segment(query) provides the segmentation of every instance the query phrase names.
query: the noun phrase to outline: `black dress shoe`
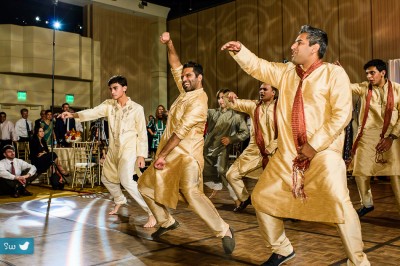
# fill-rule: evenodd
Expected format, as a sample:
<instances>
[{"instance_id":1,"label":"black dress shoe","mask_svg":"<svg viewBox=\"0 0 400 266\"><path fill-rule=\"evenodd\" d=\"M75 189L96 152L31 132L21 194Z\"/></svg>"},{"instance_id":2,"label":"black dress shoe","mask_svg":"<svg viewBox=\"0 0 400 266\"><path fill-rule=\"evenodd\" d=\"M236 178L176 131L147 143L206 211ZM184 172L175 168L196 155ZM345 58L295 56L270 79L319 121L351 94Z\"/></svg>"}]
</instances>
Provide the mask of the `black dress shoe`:
<instances>
[{"instance_id":1,"label":"black dress shoe","mask_svg":"<svg viewBox=\"0 0 400 266\"><path fill-rule=\"evenodd\" d=\"M20 193L17 189L12 195L11 193L11 197L15 198L19 198L20 197Z\"/></svg>"},{"instance_id":2,"label":"black dress shoe","mask_svg":"<svg viewBox=\"0 0 400 266\"><path fill-rule=\"evenodd\" d=\"M357 210L357 213L359 217L361 217L374 210L374 206L368 207L363 206L363 207Z\"/></svg>"},{"instance_id":3,"label":"black dress shoe","mask_svg":"<svg viewBox=\"0 0 400 266\"><path fill-rule=\"evenodd\" d=\"M222 239L222 243L225 254L232 254L235 247L235 241L234 234L234 230L230 227L229 229L232 235L232 237L226 236L225 235Z\"/></svg>"},{"instance_id":4,"label":"black dress shoe","mask_svg":"<svg viewBox=\"0 0 400 266\"><path fill-rule=\"evenodd\" d=\"M277 266L281 265L285 262L295 257L295 252L293 251L292 253L287 256L280 255L275 253L273 253L267 261L260 265L265 266Z\"/></svg>"},{"instance_id":5,"label":"black dress shoe","mask_svg":"<svg viewBox=\"0 0 400 266\"><path fill-rule=\"evenodd\" d=\"M235 210L232 211L236 212L240 212L244 210L248 205L251 205L251 197L249 196L250 197L246 200L240 203L240 205L233 209Z\"/></svg>"},{"instance_id":6,"label":"black dress shoe","mask_svg":"<svg viewBox=\"0 0 400 266\"><path fill-rule=\"evenodd\" d=\"M178 223L179 222L175 220L174 224L170 225L170 226L165 228L163 227L159 227L157 231L152 234L151 236L153 239L157 239L161 237L161 236L169 231L173 230L179 227L181 225Z\"/></svg>"},{"instance_id":7,"label":"black dress shoe","mask_svg":"<svg viewBox=\"0 0 400 266\"><path fill-rule=\"evenodd\" d=\"M25 189L22 193L23 196L31 196L34 194Z\"/></svg>"}]
</instances>

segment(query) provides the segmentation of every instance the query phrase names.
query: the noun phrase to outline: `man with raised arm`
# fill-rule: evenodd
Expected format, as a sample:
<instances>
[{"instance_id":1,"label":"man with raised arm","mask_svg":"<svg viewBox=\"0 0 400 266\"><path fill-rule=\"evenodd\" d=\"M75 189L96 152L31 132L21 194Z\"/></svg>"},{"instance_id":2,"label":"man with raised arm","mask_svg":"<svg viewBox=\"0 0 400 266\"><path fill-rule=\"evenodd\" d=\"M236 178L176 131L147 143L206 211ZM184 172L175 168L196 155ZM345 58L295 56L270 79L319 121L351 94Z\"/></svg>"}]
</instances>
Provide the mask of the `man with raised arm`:
<instances>
[{"instance_id":1,"label":"man with raised arm","mask_svg":"<svg viewBox=\"0 0 400 266\"><path fill-rule=\"evenodd\" d=\"M76 113L64 112L58 118L79 118L80 121L88 121L97 119L107 117L109 130L109 146L103 169L102 181L114 199L115 207L109 214L116 214L122 204L126 204L127 200L121 189L121 184L149 216L148 220L144 227L154 227L156 223L155 219L138 190L138 186L132 177L136 172L135 163L139 169L145 166L144 158L148 156L148 150L146 124L143 107L130 99L126 94L127 86L127 81L125 77L118 75L110 78L108 84L112 98L105 101L92 109L84 110Z\"/></svg>"},{"instance_id":2,"label":"man with raised arm","mask_svg":"<svg viewBox=\"0 0 400 266\"><path fill-rule=\"evenodd\" d=\"M359 219L351 203L347 186L346 168L342 156L344 137L344 128L350 121L352 102L349 78L341 67L331 64L322 62L328 43L327 33L319 29L306 25L301 27L299 34L291 48L292 52L292 63L273 63L259 58L238 41L231 41L222 46L221 50L228 50L244 71L261 81L270 84L281 91L277 106L278 136L278 149L267 165L252 193L252 203L255 208L262 235L268 246L272 248L273 253L263 265L279 265L295 256L294 248L285 234L283 218L288 218L335 224L338 230L348 258L348 265L370 265L364 252Z\"/></svg>"},{"instance_id":3,"label":"man with raised arm","mask_svg":"<svg viewBox=\"0 0 400 266\"><path fill-rule=\"evenodd\" d=\"M154 161L139 179L139 189L160 226L156 232L151 235L155 240L167 232L179 228L179 223L172 217L167 208L176 208L179 199L185 200L189 206L206 224L214 235L222 239L222 243L225 253L230 254L234 251L235 243L232 228L220 217L214 206L203 192L203 185L202 174L204 163L203 154L204 140L203 135L207 117L207 96L203 89L202 81L203 77L203 70L200 64L189 62L182 65L168 32L164 32L160 37L160 42L168 47L168 58L176 84L180 93L170 109L166 128L161 138Z\"/></svg>"},{"instance_id":4,"label":"man with raised arm","mask_svg":"<svg viewBox=\"0 0 400 266\"><path fill-rule=\"evenodd\" d=\"M241 202L233 211L238 212L243 211L251 202L251 197L247 190L243 181L243 176L248 176L252 178L258 179L268 162L270 157L274 154L277 147L277 136L275 115L276 111L276 102L278 98L278 90L269 84L263 83L259 89L260 100L259 101L238 99L237 95L231 91L228 95L229 101L228 106L234 110L248 114L252 120L251 137L250 142L248 146L239 157L232 165L227 172L227 179Z\"/></svg>"}]
</instances>

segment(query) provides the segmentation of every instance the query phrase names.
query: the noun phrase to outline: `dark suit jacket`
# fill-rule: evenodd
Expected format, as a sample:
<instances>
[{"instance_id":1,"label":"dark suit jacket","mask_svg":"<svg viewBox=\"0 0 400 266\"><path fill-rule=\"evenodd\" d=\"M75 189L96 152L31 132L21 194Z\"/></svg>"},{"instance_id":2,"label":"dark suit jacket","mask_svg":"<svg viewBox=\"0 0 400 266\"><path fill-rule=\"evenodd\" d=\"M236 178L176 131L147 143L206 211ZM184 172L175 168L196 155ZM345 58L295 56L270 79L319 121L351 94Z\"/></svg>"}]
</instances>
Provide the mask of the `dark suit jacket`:
<instances>
[{"instance_id":1,"label":"dark suit jacket","mask_svg":"<svg viewBox=\"0 0 400 266\"><path fill-rule=\"evenodd\" d=\"M64 125L64 123L63 119L59 118L56 119L55 127L55 131L56 137L58 142L65 142L65 135L67 131L67 121ZM76 131L75 123L75 119L71 118L69 118L70 122L69 123L69 128L70 130L75 129Z\"/></svg>"}]
</instances>

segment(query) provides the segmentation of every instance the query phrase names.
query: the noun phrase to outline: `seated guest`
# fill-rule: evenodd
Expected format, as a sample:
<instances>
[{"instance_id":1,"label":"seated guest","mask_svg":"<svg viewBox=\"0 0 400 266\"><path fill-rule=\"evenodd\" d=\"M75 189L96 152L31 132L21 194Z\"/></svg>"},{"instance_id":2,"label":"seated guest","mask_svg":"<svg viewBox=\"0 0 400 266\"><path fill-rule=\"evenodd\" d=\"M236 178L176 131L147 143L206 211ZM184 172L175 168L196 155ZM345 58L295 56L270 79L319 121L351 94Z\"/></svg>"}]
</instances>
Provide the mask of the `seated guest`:
<instances>
[{"instance_id":1,"label":"seated guest","mask_svg":"<svg viewBox=\"0 0 400 266\"><path fill-rule=\"evenodd\" d=\"M17 198L21 195L27 196L31 196L33 194L25 189L36 177L36 167L22 160L15 157L15 147L11 145L7 145L3 147L2 152L5 158L0 161L0 194L9 194L13 197ZM27 174L23 174L24 172L28 172Z\"/></svg>"},{"instance_id":2,"label":"seated guest","mask_svg":"<svg viewBox=\"0 0 400 266\"><path fill-rule=\"evenodd\" d=\"M44 131L42 127L38 128L35 128L35 132L30 142L30 157L32 164L36 166L38 173L42 173L47 171L52 164L52 158L61 174L68 175L68 171L64 170L59 161L56 153L49 151L47 144L44 137Z\"/></svg>"}]
</instances>

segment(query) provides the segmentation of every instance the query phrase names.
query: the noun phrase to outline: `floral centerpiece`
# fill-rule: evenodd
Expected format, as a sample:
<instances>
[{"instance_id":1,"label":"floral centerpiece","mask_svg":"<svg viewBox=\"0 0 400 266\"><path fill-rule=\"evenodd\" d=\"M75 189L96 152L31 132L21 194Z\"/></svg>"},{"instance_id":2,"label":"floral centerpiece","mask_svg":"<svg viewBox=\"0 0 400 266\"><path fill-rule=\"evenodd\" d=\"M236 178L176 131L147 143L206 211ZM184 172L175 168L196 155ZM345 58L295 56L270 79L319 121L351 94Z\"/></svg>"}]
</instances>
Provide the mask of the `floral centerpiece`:
<instances>
[{"instance_id":1,"label":"floral centerpiece","mask_svg":"<svg viewBox=\"0 0 400 266\"><path fill-rule=\"evenodd\" d=\"M75 131L75 129L73 129L71 130L66 132L65 136L66 142L70 143L71 142L81 141L82 140L81 133L80 131Z\"/></svg>"}]
</instances>

